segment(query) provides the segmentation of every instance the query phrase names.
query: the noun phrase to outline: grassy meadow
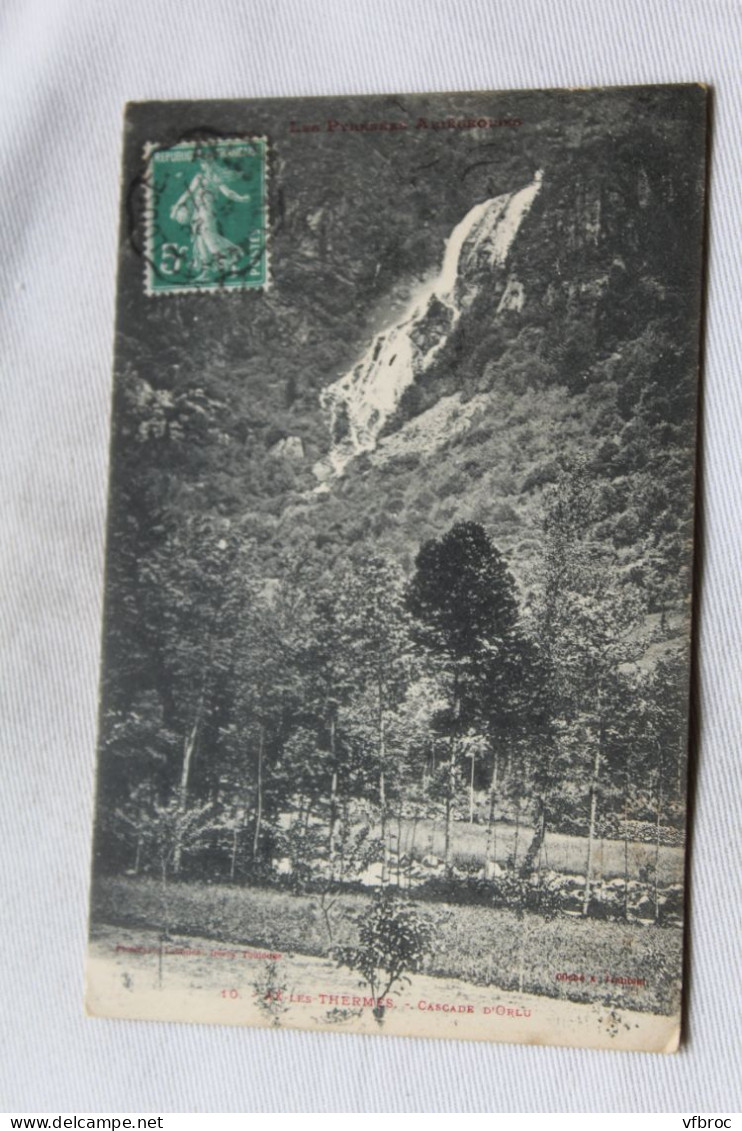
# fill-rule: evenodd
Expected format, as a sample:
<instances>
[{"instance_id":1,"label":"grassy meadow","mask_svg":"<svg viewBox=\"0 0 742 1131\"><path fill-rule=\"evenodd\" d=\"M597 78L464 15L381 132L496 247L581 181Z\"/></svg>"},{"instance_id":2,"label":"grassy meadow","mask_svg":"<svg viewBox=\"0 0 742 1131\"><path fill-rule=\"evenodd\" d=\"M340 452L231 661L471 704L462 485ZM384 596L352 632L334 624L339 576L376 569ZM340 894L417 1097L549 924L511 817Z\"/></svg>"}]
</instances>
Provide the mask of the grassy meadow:
<instances>
[{"instance_id":1,"label":"grassy meadow","mask_svg":"<svg viewBox=\"0 0 742 1131\"><path fill-rule=\"evenodd\" d=\"M442 858L444 853L445 830L444 821L425 818L413 820L390 821L393 848L408 856L422 857L428 854ZM684 854L682 848L660 844L658 854L654 844L628 841L628 878L638 878L647 867L653 867L657 855L659 884L674 884L683 882ZM547 831L540 855L541 868L566 874L585 875L587 868L587 837ZM456 821L453 826L453 864L464 869L483 867L486 856L487 829L485 824ZM623 877L625 873L625 845L622 839L595 838L590 879L610 879ZM503 865L509 860L519 864L524 858L533 835L533 828L525 824L518 829L513 822L496 822L495 858Z\"/></svg>"},{"instance_id":2,"label":"grassy meadow","mask_svg":"<svg viewBox=\"0 0 742 1131\"><path fill-rule=\"evenodd\" d=\"M461 979L472 984L578 1001L611 1003L646 1012L669 1014L678 1010L678 989L672 973L681 969L682 931L559 915L552 918L483 906L455 906L425 903L418 906L434 928L435 949L426 962L425 972L433 977ZM327 956L334 946L356 944L358 926L371 902L371 895L345 892L328 897L324 910L316 894L297 894L276 888L261 888L197 882L170 883L165 889L154 879L101 877L93 889L93 924L166 931L169 937L201 937L292 954ZM605 979L644 979L642 987ZM577 975L570 980L556 975Z\"/></svg>"}]
</instances>

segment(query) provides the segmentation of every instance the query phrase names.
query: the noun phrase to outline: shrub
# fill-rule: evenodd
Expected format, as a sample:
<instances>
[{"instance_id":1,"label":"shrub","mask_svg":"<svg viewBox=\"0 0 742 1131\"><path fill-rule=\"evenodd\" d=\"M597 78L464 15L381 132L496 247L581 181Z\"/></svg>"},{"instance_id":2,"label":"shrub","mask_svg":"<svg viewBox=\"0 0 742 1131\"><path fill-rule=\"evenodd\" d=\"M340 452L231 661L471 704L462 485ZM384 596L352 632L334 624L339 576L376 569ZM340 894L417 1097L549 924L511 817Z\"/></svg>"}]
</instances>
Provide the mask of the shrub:
<instances>
[{"instance_id":1,"label":"shrub","mask_svg":"<svg viewBox=\"0 0 742 1131\"><path fill-rule=\"evenodd\" d=\"M385 1011L385 998L394 987L410 981L406 974L419 972L431 942L431 931L428 922L421 916L413 903L402 899L384 890L376 898L369 913L360 926L358 947L337 947L333 955L337 963L359 973L364 984L368 985L375 1000L373 1014L378 1023L382 1023Z\"/></svg>"}]
</instances>

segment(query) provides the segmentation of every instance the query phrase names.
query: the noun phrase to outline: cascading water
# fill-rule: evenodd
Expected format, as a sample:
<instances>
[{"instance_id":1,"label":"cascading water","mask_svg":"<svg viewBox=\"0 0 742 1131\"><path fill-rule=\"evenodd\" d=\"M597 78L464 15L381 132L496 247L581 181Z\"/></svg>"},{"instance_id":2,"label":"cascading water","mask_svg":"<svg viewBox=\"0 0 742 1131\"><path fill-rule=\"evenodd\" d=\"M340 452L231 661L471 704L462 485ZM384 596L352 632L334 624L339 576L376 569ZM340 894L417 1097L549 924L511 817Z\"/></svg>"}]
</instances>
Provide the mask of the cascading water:
<instances>
[{"instance_id":1,"label":"cascading water","mask_svg":"<svg viewBox=\"0 0 742 1131\"><path fill-rule=\"evenodd\" d=\"M437 353L442 349L463 311L471 305L479 290L483 270L503 267L514 238L541 185L542 174L539 170L530 184L517 192L490 199L475 205L453 230L447 241L440 272L411 302L399 321L377 335L369 348L352 369L322 391L320 401L329 417L333 446L329 454L327 471L340 476L349 461L361 452L373 450L385 421L397 407L404 391L429 367Z\"/></svg>"}]
</instances>

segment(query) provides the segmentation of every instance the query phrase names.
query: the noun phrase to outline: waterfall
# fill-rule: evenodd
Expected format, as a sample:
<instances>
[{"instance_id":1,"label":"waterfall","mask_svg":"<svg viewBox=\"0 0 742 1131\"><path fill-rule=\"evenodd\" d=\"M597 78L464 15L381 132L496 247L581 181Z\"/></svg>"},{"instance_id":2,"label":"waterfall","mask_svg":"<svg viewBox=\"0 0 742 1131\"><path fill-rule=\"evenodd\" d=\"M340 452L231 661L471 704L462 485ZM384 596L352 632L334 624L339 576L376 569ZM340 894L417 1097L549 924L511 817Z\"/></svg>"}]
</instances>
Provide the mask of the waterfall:
<instances>
[{"instance_id":1,"label":"waterfall","mask_svg":"<svg viewBox=\"0 0 742 1131\"><path fill-rule=\"evenodd\" d=\"M514 193L502 195L476 204L455 227L446 241L440 272L417 292L400 318L391 326L379 333L354 367L320 393L321 404L328 416L333 444L324 473L342 474L347 463L360 452L373 450L385 421L396 409L405 390L423 373L446 343L460 317L476 298L483 279L491 278L491 270L503 268L519 227L541 187L542 174L539 170L530 184Z\"/></svg>"}]
</instances>

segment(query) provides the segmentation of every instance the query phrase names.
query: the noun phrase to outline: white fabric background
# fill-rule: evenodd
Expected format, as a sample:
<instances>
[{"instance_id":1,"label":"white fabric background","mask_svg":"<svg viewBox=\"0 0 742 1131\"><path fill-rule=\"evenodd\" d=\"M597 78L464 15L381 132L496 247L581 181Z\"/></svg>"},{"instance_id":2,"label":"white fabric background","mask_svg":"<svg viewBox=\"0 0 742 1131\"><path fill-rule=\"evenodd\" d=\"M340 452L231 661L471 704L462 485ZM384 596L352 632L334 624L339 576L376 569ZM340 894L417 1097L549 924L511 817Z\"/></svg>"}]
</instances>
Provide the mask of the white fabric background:
<instances>
[{"instance_id":1,"label":"white fabric background","mask_svg":"<svg viewBox=\"0 0 742 1131\"><path fill-rule=\"evenodd\" d=\"M0 276L2 283L0 440L2 603L2 827L6 843L2 873L2 1111L79 1111L703 1111L742 1110L740 1019L740 728L740 424L740 158L742 9L736 0L512 0L375 0L127 0L6 0L0 7ZM81 1012L93 775L122 103L128 99L444 90L705 80L716 90L706 339L702 591L698 644L701 724L692 866L692 936L688 1040L675 1057L85 1020Z\"/></svg>"}]
</instances>

